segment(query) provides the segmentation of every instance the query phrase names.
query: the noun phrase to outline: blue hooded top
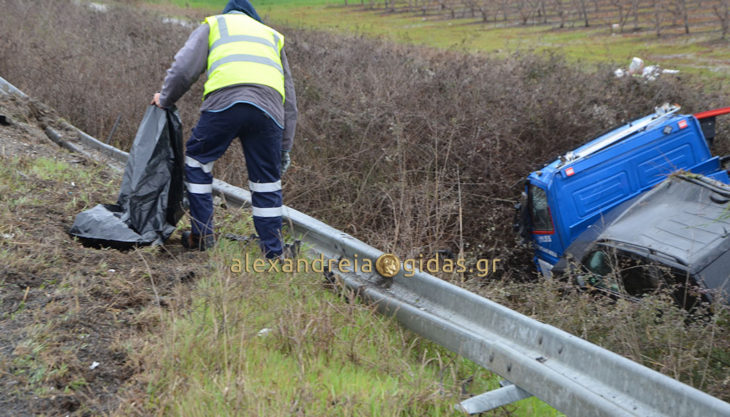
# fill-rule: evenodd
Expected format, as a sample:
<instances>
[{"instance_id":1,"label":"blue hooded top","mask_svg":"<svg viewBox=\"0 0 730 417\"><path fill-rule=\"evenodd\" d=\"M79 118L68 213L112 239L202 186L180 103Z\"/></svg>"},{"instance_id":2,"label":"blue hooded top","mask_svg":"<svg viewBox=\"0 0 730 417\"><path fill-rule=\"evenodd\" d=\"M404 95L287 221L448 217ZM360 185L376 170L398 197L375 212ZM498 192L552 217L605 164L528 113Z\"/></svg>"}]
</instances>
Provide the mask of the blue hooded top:
<instances>
[{"instance_id":1,"label":"blue hooded top","mask_svg":"<svg viewBox=\"0 0 730 417\"><path fill-rule=\"evenodd\" d=\"M242 12L246 14L257 21L262 22L261 18L256 11L251 3L247 0L229 0L228 4L224 7L222 14L228 13L232 11L237 11Z\"/></svg>"}]
</instances>

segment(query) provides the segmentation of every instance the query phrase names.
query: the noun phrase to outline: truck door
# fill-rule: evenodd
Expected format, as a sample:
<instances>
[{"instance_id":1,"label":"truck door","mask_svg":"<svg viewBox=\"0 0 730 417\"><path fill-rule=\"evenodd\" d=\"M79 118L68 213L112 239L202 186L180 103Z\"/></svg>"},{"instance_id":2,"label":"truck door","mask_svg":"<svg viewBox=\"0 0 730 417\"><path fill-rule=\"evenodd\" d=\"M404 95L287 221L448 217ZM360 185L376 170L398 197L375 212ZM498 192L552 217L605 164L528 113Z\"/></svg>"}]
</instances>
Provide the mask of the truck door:
<instances>
[{"instance_id":1,"label":"truck door","mask_svg":"<svg viewBox=\"0 0 730 417\"><path fill-rule=\"evenodd\" d=\"M530 226L530 233L536 246L536 257L535 261L541 273L550 277L550 271L563 251L562 245L554 224L551 207L549 201L548 194L544 188L534 183L528 183L528 193L527 204Z\"/></svg>"}]
</instances>

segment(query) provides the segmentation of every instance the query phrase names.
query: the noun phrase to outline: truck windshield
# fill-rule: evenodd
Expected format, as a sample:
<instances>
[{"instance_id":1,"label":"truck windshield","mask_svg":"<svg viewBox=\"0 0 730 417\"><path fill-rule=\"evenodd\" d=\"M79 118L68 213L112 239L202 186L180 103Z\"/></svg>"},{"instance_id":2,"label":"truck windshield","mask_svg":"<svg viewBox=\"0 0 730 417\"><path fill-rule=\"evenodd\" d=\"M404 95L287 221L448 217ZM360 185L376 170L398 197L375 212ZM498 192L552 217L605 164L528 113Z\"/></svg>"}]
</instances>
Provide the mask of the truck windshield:
<instances>
[{"instance_id":1,"label":"truck windshield","mask_svg":"<svg viewBox=\"0 0 730 417\"><path fill-rule=\"evenodd\" d=\"M552 219L547 199L546 192L541 188L531 183L529 186L528 198L529 208L532 227L532 232L538 234L551 234L554 232Z\"/></svg>"}]
</instances>

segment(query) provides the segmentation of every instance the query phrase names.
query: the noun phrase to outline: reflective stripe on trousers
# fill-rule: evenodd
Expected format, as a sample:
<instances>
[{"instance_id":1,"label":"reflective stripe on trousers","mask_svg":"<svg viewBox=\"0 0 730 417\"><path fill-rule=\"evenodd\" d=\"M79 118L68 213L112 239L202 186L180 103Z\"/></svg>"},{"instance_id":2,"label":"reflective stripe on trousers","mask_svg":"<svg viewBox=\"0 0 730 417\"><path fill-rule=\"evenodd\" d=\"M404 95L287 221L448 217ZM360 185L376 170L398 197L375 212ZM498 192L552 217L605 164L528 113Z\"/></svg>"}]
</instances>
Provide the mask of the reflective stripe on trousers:
<instances>
[{"instance_id":1,"label":"reflective stripe on trousers","mask_svg":"<svg viewBox=\"0 0 730 417\"><path fill-rule=\"evenodd\" d=\"M282 252L281 235L281 223L282 197L280 175L280 162L282 129L260 109L250 104L239 103L221 112L202 112L201 117L186 145L185 176L189 199L192 228L194 234L208 234L214 231L212 197L210 190L212 186L212 163L222 155L235 137L240 137L248 171L249 187L252 192L252 208L254 225L264 252L270 257L278 256Z\"/></svg>"}]
</instances>

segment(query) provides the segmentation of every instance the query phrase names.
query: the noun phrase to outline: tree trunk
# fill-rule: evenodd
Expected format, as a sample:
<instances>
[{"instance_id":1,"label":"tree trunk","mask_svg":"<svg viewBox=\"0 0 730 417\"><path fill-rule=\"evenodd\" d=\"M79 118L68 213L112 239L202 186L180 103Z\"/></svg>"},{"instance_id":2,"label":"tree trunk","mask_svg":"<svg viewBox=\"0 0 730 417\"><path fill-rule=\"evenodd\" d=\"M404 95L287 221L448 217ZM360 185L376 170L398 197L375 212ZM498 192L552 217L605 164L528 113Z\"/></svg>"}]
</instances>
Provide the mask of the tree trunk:
<instances>
[{"instance_id":1,"label":"tree trunk","mask_svg":"<svg viewBox=\"0 0 730 417\"><path fill-rule=\"evenodd\" d=\"M715 14L720 22L721 26L721 38L725 39L730 28L730 0L721 0L721 4L713 6L713 10Z\"/></svg>"},{"instance_id":2,"label":"tree trunk","mask_svg":"<svg viewBox=\"0 0 730 417\"><path fill-rule=\"evenodd\" d=\"M588 8L586 1L588 0L577 0L576 5L578 9L579 15L583 18L585 27L589 27L589 21L587 11L587 6Z\"/></svg>"},{"instance_id":3,"label":"tree trunk","mask_svg":"<svg viewBox=\"0 0 730 417\"><path fill-rule=\"evenodd\" d=\"M624 14L624 9L623 0L612 0L611 3L617 10L618 14L618 23L620 30L621 33L623 33L624 26L626 21L626 18Z\"/></svg>"},{"instance_id":4,"label":"tree trunk","mask_svg":"<svg viewBox=\"0 0 730 417\"><path fill-rule=\"evenodd\" d=\"M562 0L553 0L555 7L557 13L560 19L560 29L564 28L565 24L565 12L563 8Z\"/></svg>"},{"instance_id":5,"label":"tree trunk","mask_svg":"<svg viewBox=\"0 0 730 417\"><path fill-rule=\"evenodd\" d=\"M634 30L638 30L639 26L638 25L638 14L639 4L640 0L632 0L632 11L634 19Z\"/></svg>"},{"instance_id":6,"label":"tree trunk","mask_svg":"<svg viewBox=\"0 0 730 417\"><path fill-rule=\"evenodd\" d=\"M542 11L542 23L548 24L547 23L547 11L545 5L545 0L540 0L540 11Z\"/></svg>"}]
</instances>

